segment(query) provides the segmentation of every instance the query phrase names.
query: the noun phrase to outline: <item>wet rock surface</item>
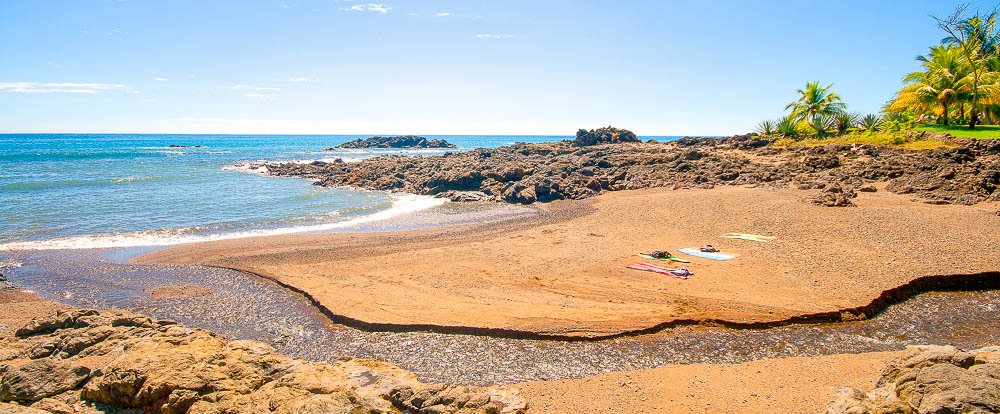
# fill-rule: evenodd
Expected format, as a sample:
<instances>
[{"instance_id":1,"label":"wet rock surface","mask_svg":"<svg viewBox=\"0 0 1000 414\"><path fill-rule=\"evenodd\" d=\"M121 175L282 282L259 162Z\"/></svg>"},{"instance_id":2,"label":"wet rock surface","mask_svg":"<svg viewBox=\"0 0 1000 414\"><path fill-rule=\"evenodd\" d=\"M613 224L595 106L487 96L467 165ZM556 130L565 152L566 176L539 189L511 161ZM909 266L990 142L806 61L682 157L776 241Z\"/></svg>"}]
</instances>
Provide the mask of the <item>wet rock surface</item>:
<instances>
[{"instance_id":1,"label":"wet rock surface","mask_svg":"<svg viewBox=\"0 0 1000 414\"><path fill-rule=\"evenodd\" d=\"M409 135L405 136L376 136L363 139L358 139L341 144L333 148L328 148L327 151L344 148L354 149L367 148L456 148L455 145L444 140L438 139L433 139L429 140L424 137Z\"/></svg>"},{"instance_id":2,"label":"wet rock surface","mask_svg":"<svg viewBox=\"0 0 1000 414\"><path fill-rule=\"evenodd\" d=\"M908 347L906 354L883 369L875 388L868 393L852 388L841 388L827 410L827 414L910 413L1000 413L1000 347L994 346L968 351L963 351L953 346L940 346L928 345Z\"/></svg>"},{"instance_id":3,"label":"wet rock surface","mask_svg":"<svg viewBox=\"0 0 1000 414\"><path fill-rule=\"evenodd\" d=\"M986 200L1000 200L1000 140L954 140L957 146L924 151L865 145L831 145L808 148L774 147L770 141L746 135L727 138L686 138L666 143L642 143L619 139L616 143L579 146L572 141L537 144L520 144L492 149L480 149L427 157L385 156L352 163L314 165L300 164L267 164L266 168L271 175L312 178L321 186L349 186L443 196L454 200L456 192L478 194L470 200L493 200L523 204L564 199L582 199L607 191L657 187L676 188L711 188L717 185L747 185L783 187L793 184L802 189L824 189L833 184L845 190L820 204L846 205L855 189L874 182L888 182L887 191L911 195L936 203L971 204Z\"/></svg>"},{"instance_id":4,"label":"wet rock surface","mask_svg":"<svg viewBox=\"0 0 1000 414\"><path fill-rule=\"evenodd\" d=\"M230 270L187 266L118 264L104 258L111 253L96 251L38 252L11 258L24 264L11 275L12 279L46 297L80 307L128 309L148 315L214 331L233 339L247 339L264 341L285 354L313 361L334 361L345 356L383 360L415 373L421 380L472 385L505 384L535 380L579 378L605 372L646 369L672 364L713 363L736 363L769 358L899 350L910 344L947 343L969 349L1000 343L1000 291L925 293L893 306L873 318L856 322L816 325L794 325L769 329L734 329L690 326L666 330L657 334L600 341L573 342L501 338L421 332L369 332L334 324L303 297L255 276ZM196 296L154 298L146 292L158 286L200 286L212 293Z\"/></svg>"},{"instance_id":5,"label":"wet rock surface","mask_svg":"<svg viewBox=\"0 0 1000 414\"><path fill-rule=\"evenodd\" d=\"M33 321L17 331L14 337L0 339L0 402L13 402L52 412L65 410L98 412L90 408L95 404L163 413L356 413L522 413L528 406L515 390L422 383L412 374L385 363L369 360L342 358L329 362L313 363L281 355L265 343L243 340L231 341L205 330L188 328L169 320L158 320L121 310L102 311L82 309L59 312Z\"/></svg>"}]
</instances>

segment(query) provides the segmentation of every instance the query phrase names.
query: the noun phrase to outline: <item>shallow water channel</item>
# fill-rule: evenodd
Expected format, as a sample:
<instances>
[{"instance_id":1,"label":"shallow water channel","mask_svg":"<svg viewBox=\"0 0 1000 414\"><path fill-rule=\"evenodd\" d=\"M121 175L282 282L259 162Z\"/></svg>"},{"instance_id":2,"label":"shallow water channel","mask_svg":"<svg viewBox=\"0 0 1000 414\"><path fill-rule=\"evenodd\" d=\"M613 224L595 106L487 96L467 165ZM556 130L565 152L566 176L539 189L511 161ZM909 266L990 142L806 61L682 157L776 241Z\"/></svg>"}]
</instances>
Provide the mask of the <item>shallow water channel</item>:
<instances>
[{"instance_id":1,"label":"shallow water channel","mask_svg":"<svg viewBox=\"0 0 1000 414\"><path fill-rule=\"evenodd\" d=\"M681 363L732 363L767 358L895 350L911 344L953 344L967 349L1000 343L1000 291L926 293L891 307L873 319L858 322L816 325L800 325L758 330L703 327L672 328L657 334L591 342L572 342L510 339L451 334L367 332L334 324L301 296L273 283L242 272L196 266L136 265L121 260L132 252L101 250L6 252L3 260L21 262L21 267L3 270L12 281L45 297L76 306L99 308L122 308L214 331L235 339L255 339L269 343L283 353L312 360L327 360L346 355L384 360L416 373L422 380L477 384L499 384L533 380L576 378L604 372L641 369ZM153 298L147 290L164 286L199 286L211 292L184 298Z\"/></svg>"}]
</instances>

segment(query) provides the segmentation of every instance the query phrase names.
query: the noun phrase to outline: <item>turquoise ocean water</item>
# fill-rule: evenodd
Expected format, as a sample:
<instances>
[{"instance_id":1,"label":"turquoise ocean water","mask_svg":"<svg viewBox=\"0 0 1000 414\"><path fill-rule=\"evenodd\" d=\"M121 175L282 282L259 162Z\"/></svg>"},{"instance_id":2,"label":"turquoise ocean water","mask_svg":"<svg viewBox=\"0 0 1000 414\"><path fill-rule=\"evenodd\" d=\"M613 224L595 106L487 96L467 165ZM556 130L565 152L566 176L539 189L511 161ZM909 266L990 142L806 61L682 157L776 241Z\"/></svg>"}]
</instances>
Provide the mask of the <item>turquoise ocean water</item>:
<instances>
[{"instance_id":1,"label":"turquoise ocean water","mask_svg":"<svg viewBox=\"0 0 1000 414\"><path fill-rule=\"evenodd\" d=\"M423 197L360 190L320 188L303 179L265 177L242 166L249 161L304 161L340 158L350 160L397 152L416 156L442 153L446 150L348 150L329 152L322 150L362 136L128 135L0 134L0 250L147 246L246 236L328 230L351 223L385 218L439 205L442 201ZM480 147L494 147L519 142L558 141L569 137L545 136L433 136L453 142L462 150Z\"/></svg>"}]
</instances>

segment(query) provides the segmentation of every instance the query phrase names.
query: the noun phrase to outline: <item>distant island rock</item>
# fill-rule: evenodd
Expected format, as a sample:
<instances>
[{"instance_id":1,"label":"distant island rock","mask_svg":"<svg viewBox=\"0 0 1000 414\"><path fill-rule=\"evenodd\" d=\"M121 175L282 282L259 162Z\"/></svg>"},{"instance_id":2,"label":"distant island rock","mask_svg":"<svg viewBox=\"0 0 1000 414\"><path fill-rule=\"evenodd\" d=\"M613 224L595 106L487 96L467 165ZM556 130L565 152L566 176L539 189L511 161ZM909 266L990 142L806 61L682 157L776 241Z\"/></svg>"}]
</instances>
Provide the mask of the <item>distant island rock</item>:
<instances>
[{"instance_id":1,"label":"distant island rock","mask_svg":"<svg viewBox=\"0 0 1000 414\"><path fill-rule=\"evenodd\" d=\"M333 148L326 148L327 151L346 148L354 149L365 148L456 148L455 145L444 140L438 139L433 139L429 140L424 137L409 135L404 136L375 136L363 139L358 139L341 144Z\"/></svg>"},{"instance_id":2,"label":"distant island rock","mask_svg":"<svg viewBox=\"0 0 1000 414\"><path fill-rule=\"evenodd\" d=\"M635 133L629 130L616 128L609 126L604 128L593 129L588 131L584 129L579 129L576 134L576 139L572 142L577 147L607 144L633 142L640 142Z\"/></svg>"}]
</instances>

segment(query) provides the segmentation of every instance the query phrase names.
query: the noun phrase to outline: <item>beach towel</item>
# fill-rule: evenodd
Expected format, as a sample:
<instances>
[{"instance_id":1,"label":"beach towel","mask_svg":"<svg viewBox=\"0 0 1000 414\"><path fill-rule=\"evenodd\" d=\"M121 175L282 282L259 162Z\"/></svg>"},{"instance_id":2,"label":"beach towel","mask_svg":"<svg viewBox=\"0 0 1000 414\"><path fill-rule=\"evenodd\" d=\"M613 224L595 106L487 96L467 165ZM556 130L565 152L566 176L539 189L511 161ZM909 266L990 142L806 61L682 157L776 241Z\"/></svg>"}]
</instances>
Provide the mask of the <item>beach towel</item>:
<instances>
[{"instance_id":1,"label":"beach towel","mask_svg":"<svg viewBox=\"0 0 1000 414\"><path fill-rule=\"evenodd\" d=\"M626 268L636 270L653 272L658 274L670 276L682 279L687 279L694 274L687 269L674 269L666 268L646 263L638 263L626 266Z\"/></svg>"},{"instance_id":2,"label":"beach towel","mask_svg":"<svg viewBox=\"0 0 1000 414\"><path fill-rule=\"evenodd\" d=\"M777 238L773 236L767 236L751 234L743 233L728 233L720 237L724 238L737 239L752 241L765 242L769 242Z\"/></svg>"},{"instance_id":3,"label":"beach towel","mask_svg":"<svg viewBox=\"0 0 1000 414\"><path fill-rule=\"evenodd\" d=\"M684 259L671 255L665 258L656 258L646 254L638 253L637 256L647 259L659 261L670 261L682 263L690 263L689 260Z\"/></svg>"},{"instance_id":4,"label":"beach towel","mask_svg":"<svg viewBox=\"0 0 1000 414\"><path fill-rule=\"evenodd\" d=\"M725 254L717 252L703 252L696 248L684 248L677 251L693 256L714 260L720 261L724 261L732 259L738 256L735 255Z\"/></svg>"}]
</instances>

